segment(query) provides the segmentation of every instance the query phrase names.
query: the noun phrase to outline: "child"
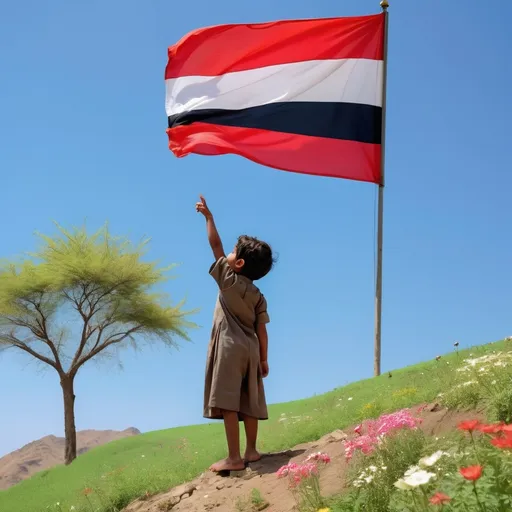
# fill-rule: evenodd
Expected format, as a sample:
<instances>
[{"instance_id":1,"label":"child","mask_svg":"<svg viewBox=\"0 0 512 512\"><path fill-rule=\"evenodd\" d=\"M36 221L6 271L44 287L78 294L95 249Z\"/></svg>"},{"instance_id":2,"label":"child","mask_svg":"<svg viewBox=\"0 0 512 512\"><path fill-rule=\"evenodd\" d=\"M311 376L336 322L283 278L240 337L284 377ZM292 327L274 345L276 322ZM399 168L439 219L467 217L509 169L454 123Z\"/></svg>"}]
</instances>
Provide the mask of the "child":
<instances>
[{"instance_id":1,"label":"child","mask_svg":"<svg viewBox=\"0 0 512 512\"><path fill-rule=\"evenodd\" d=\"M214 313L213 327L208 352L205 382L204 417L210 419L223 419L228 445L228 458L211 465L210 470L215 472L243 470L247 463L258 461L261 457L256 447L259 420L268 420L268 415L262 379L269 374L267 358L268 339L266 325L269 321L266 299L252 282L265 276L271 269L274 262L270 245L251 237L240 236L232 253L226 256L211 213L204 198L200 195L200 201L196 205L196 210L206 218L208 239L216 261L209 270L219 287L219 294ZM240 451L239 420L244 422L247 444L243 460Z\"/></svg>"}]
</instances>

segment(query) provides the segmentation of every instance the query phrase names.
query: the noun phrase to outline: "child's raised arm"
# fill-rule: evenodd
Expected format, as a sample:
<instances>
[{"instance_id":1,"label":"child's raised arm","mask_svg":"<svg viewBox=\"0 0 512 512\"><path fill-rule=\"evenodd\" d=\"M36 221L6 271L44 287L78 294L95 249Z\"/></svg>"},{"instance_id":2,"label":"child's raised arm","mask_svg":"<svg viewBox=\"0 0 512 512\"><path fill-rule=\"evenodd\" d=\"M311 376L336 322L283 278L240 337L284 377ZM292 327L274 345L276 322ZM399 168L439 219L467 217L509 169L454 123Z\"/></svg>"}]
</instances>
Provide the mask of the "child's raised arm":
<instances>
[{"instance_id":1,"label":"child's raised arm","mask_svg":"<svg viewBox=\"0 0 512 512\"><path fill-rule=\"evenodd\" d=\"M209 209L203 196L200 196L200 202L196 203L196 211L200 213L205 217L207 225L207 233L208 239L216 261L225 256L225 255L221 239L218 232L211 212Z\"/></svg>"}]
</instances>

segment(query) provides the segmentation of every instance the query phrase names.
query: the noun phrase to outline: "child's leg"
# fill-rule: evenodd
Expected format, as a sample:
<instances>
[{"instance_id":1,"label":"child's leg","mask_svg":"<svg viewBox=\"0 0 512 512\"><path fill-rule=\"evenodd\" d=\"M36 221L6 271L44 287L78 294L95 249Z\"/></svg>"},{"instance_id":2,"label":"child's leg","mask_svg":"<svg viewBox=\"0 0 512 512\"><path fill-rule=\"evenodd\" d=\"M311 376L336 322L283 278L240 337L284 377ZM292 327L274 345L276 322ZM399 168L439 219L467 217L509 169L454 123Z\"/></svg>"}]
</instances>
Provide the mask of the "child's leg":
<instances>
[{"instance_id":1,"label":"child's leg","mask_svg":"<svg viewBox=\"0 0 512 512\"><path fill-rule=\"evenodd\" d=\"M225 471L236 471L243 470L245 466L240 454L240 445L239 422L238 414L237 412L222 410L228 447L228 457L214 464L209 469L216 472Z\"/></svg>"},{"instance_id":2,"label":"child's leg","mask_svg":"<svg viewBox=\"0 0 512 512\"><path fill-rule=\"evenodd\" d=\"M256 443L257 445L258 425L258 419L253 417L243 415L247 443L244 459L247 462L255 462L260 460L261 456L257 450Z\"/></svg>"}]
</instances>

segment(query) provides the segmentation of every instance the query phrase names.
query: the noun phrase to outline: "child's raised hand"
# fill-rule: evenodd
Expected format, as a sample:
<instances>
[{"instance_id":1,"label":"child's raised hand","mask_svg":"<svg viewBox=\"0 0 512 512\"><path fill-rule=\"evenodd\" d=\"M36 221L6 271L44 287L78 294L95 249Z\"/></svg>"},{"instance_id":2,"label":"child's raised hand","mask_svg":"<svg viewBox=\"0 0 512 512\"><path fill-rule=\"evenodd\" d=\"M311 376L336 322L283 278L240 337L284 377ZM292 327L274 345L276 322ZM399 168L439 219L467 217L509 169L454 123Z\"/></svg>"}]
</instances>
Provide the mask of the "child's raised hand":
<instances>
[{"instance_id":1,"label":"child's raised hand","mask_svg":"<svg viewBox=\"0 0 512 512\"><path fill-rule=\"evenodd\" d=\"M205 198L201 195L200 196L200 201L196 203L196 211L204 215L205 218L212 218L212 215L207 205Z\"/></svg>"}]
</instances>

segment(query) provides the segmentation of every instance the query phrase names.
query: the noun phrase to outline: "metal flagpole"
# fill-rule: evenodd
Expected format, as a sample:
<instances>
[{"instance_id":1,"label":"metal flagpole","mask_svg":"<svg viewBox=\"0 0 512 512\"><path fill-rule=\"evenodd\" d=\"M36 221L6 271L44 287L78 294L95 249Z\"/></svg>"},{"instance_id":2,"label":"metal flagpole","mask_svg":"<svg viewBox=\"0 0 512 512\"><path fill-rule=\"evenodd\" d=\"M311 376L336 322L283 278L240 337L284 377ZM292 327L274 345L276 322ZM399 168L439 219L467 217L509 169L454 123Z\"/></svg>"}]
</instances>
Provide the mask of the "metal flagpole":
<instances>
[{"instance_id":1,"label":"metal flagpole","mask_svg":"<svg viewBox=\"0 0 512 512\"><path fill-rule=\"evenodd\" d=\"M386 114L387 71L388 49L388 10L389 4L387 0L382 0L380 3L384 17L384 39L383 80L382 109L381 150L381 181L378 187L377 249L376 260L375 310L375 326L374 349L374 375L378 377L381 373L381 328L382 306L382 263L383 241L383 209L385 174L385 142Z\"/></svg>"}]
</instances>

